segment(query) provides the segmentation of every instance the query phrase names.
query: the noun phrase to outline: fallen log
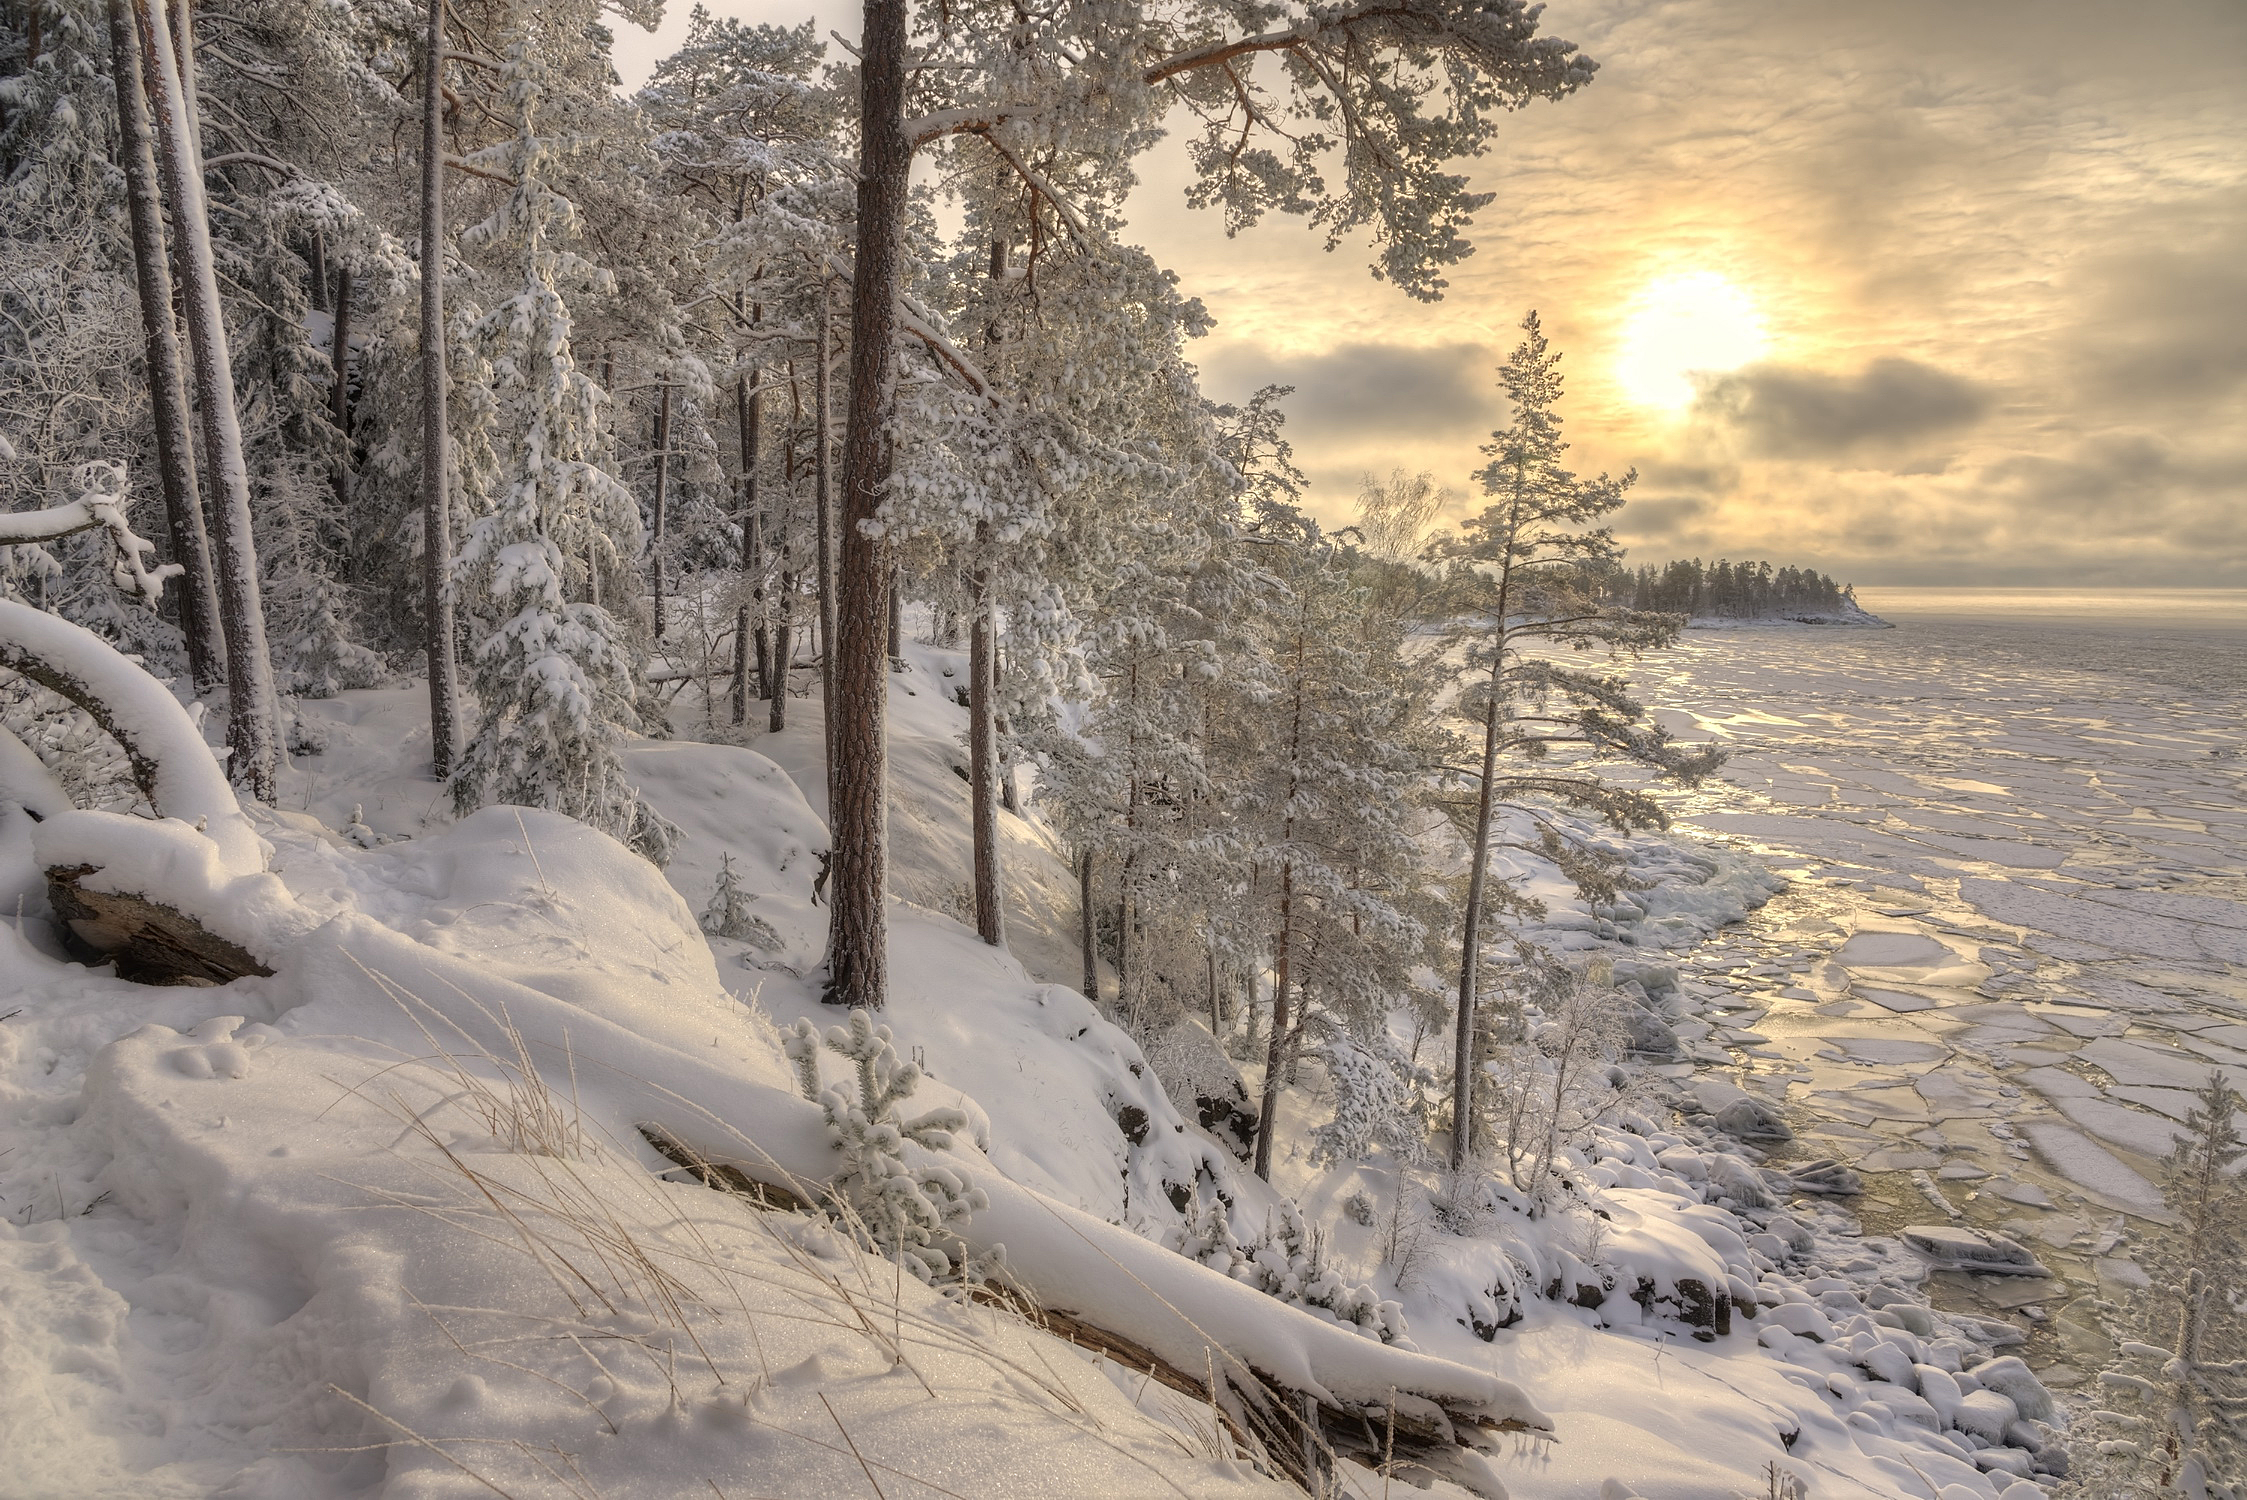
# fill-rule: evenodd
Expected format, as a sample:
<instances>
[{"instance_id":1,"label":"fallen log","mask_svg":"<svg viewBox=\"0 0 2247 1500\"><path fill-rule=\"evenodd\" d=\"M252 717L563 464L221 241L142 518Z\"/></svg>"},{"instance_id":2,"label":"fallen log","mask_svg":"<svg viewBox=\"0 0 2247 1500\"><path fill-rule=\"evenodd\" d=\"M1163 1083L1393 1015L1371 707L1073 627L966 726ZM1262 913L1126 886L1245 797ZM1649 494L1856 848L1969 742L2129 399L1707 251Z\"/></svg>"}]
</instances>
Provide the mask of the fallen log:
<instances>
[{"instance_id":1,"label":"fallen log","mask_svg":"<svg viewBox=\"0 0 2247 1500\"><path fill-rule=\"evenodd\" d=\"M153 985L218 986L247 976L269 976L274 972L237 944L210 930L194 917L136 893L93 890L83 882L99 870L95 865L78 864L46 870L50 905L88 961L114 960L120 978Z\"/></svg>"},{"instance_id":2,"label":"fallen log","mask_svg":"<svg viewBox=\"0 0 2247 1500\"><path fill-rule=\"evenodd\" d=\"M1443 1478L1476 1494L1504 1494L1472 1454L1499 1434L1540 1432L1527 1421L1432 1400L1392 1387L1385 1402L1372 1407L1297 1388L1250 1364L1206 1350L1203 1371L1187 1371L1133 1338L1064 1306L1044 1304L1018 1284L987 1284L972 1293L978 1301L1004 1308L1029 1324L1211 1407L1238 1445L1311 1494L1324 1494L1338 1456L1424 1486L1429 1479ZM658 1153L707 1187L743 1198L760 1210L807 1212L814 1209L801 1179L783 1185L769 1169L757 1176L737 1162L714 1162L658 1126L642 1124L638 1131Z\"/></svg>"}]
</instances>

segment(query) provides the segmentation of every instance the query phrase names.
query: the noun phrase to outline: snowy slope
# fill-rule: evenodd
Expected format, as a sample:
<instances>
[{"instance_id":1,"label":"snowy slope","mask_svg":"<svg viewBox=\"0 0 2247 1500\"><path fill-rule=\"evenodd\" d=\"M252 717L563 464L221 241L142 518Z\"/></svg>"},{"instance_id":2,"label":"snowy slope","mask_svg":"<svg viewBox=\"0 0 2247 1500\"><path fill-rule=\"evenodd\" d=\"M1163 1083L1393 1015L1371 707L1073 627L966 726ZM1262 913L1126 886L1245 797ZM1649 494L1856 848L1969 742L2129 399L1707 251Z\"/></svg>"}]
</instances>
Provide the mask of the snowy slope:
<instances>
[{"instance_id":1,"label":"snowy slope","mask_svg":"<svg viewBox=\"0 0 2247 1500\"><path fill-rule=\"evenodd\" d=\"M737 745L647 741L628 752L633 775L688 837L667 873L560 817L495 807L446 828L419 760L412 693L398 689L317 703L329 746L291 771L288 812L260 815L272 876L169 858L166 889L184 904L215 903L279 972L212 990L149 990L61 960L36 913L0 940L0 1282L0 1439L30 1477L7 1494L314 1496L515 1493L604 1495L914 1493L1123 1495L1275 1492L1202 1406L990 1309L945 1300L797 1214L759 1213L679 1177L637 1134L642 1123L783 1180L820 1175L828 1150L818 1114L796 1097L773 1023L837 1018L817 1001L819 787L791 773L816 728ZM967 1113L965 1154L992 1200L970 1228L1043 1303L1129 1335L1182 1370L1229 1357L1377 1417L1399 1386L1521 1423L1488 1468L1517 1499L1595 1495L1609 1478L1652 1500L1715 1500L1755 1486L1774 1459L1835 1495L1995 1496L2027 1452L1956 1425L1974 1331L1904 1313L1911 1258L1846 1239L1843 1224L1710 1203L1755 1166L1704 1128L1610 1130L1581 1171L1593 1212L1531 1223L1497 1197L1438 1233L1400 1286L1418 1355L1319 1320L1173 1255L1188 1203L1223 1198L1246 1234L1281 1204L1177 1109L1136 1045L1082 998L910 897L892 908L898 988L885 1020L931 1076L915 1099ZM931 653L899 687L902 890L938 891L965 862L964 787L950 771L961 712L928 689L946 663ZM1350 1276L1374 1276L1399 1173L1384 1160L1314 1172L1301 1148L1317 1093L1291 1100L1279 1176ZM1762 897L1753 871L1693 855L1629 914L1555 910L1548 938L1596 947L1619 929L1683 945ZM1017 941L1069 972L1074 890L1034 820L1008 819ZM33 842L126 863L194 837L188 829L66 813L25 837L20 813L1 809L0 845L26 888ZM770 939L704 939L694 922L728 855ZM1696 1287L1740 1304L1725 1333L1693 1327ZM1346 1463L1337 1482L1370 1496L1381 1482ZM1650 871L1680 856L1650 841L1635 856ZM1376 1228L1343 1208L1363 1194Z\"/></svg>"}]
</instances>

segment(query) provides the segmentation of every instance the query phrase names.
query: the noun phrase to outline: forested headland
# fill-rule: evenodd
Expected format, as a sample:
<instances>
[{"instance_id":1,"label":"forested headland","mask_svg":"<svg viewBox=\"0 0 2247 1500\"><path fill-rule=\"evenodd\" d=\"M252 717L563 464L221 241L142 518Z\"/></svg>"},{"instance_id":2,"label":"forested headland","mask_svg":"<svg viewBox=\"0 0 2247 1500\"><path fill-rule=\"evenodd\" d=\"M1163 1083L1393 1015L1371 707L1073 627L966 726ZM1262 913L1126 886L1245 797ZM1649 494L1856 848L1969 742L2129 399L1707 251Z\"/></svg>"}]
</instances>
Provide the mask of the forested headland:
<instances>
[{"instance_id":1,"label":"forested headland","mask_svg":"<svg viewBox=\"0 0 2247 1500\"><path fill-rule=\"evenodd\" d=\"M1859 612L1853 587L1811 569L1788 566L1775 567L1770 562L1720 559L1708 564L1697 558L1620 569L1609 576L1606 596L1611 602L1637 609L1682 614L1692 618L1755 620L1847 618Z\"/></svg>"}]
</instances>

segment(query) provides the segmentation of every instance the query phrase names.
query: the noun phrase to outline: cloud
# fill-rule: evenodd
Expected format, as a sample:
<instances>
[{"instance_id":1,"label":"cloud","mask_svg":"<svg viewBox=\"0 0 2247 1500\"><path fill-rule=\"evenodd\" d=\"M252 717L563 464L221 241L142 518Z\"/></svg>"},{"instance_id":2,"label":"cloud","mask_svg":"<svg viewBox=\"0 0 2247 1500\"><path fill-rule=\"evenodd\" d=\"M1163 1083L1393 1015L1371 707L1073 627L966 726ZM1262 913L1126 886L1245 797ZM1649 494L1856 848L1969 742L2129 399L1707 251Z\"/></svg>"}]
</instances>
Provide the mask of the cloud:
<instances>
[{"instance_id":1,"label":"cloud","mask_svg":"<svg viewBox=\"0 0 2247 1500\"><path fill-rule=\"evenodd\" d=\"M1893 446L1971 427L1989 411L1993 401L1987 387L1917 361L1891 356L1874 360L1855 376L1842 376L1777 364L1763 364L1704 380L1695 413L1739 431L1758 455L1787 458L1837 457L1866 447Z\"/></svg>"},{"instance_id":2,"label":"cloud","mask_svg":"<svg viewBox=\"0 0 2247 1500\"><path fill-rule=\"evenodd\" d=\"M1208 360L1209 388L1247 393L1268 384L1293 385L1296 391L1282 403L1288 415L1288 437L1300 447L1347 444L1364 437L1422 439L1480 432L1497 424L1503 407L1495 392L1492 356L1480 343L1456 343L1422 346L1346 343L1315 354L1275 358L1258 349L1238 346L1217 353Z\"/></svg>"},{"instance_id":3,"label":"cloud","mask_svg":"<svg viewBox=\"0 0 2247 1500\"><path fill-rule=\"evenodd\" d=\"M2093 400L2136 412L2196 416L2209 407L2228 407L2247 378L2247 193L2216 194L2167 217L2168 243L2141 246L2091 262L2077 284L2090 304L2088 316L2071 341L2085 391Z\"/></svg>"},{"instance_id":4,"label":"cloud","mask_svg":"<svg viewBox=\"0 0 2247 1500\"><path fill-rule=\"evenodd\" d=\"M1659 496L1631 499L1615 521L1616 530L1629 542L1674 543L1697 540L1704 534L1700 526L1709 517L1712 507L1708 500L1690 496Z\"/></svg>"}]
</instances>

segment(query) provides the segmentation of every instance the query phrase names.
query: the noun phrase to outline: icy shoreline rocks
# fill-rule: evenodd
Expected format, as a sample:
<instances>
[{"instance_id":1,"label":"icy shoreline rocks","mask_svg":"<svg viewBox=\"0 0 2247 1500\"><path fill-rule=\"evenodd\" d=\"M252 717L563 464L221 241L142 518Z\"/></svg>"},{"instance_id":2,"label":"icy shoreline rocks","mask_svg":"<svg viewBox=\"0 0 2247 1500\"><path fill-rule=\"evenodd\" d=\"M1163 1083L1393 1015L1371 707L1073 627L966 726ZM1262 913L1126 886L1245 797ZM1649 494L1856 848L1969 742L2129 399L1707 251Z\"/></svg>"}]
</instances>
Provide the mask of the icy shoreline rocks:
<instances>
[{"instance_id":1,"label":"icy shoreline rocks","mask_svg":"<svg viewBox=\"0 0 2247 1500\"><path fill-rule=\"evenodd\" d=\"M1927 1258L1932 1269L2042 1277L2053 1274L2024 1247L2006 1237L1955 1225L1920 1225L1903 1227L1898 1233L1903 1242Z\"/></svg>"}]
</instances>

